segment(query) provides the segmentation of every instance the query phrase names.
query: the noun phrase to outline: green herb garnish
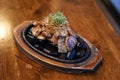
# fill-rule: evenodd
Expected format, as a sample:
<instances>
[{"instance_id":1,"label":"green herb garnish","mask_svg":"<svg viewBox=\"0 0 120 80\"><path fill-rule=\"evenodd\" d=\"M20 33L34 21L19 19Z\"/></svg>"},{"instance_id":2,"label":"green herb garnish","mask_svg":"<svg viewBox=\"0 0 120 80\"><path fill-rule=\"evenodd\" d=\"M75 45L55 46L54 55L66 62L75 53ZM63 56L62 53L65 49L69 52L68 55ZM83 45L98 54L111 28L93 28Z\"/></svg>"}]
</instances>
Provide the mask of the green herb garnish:
<instances>
[{"instance_id":1,"label":"green herb garnish","mask_svg":"<svg viewBox=\"0 0 120 80\"><path fill-rule=\"evenodd\" d=\"M53 22L56 26L63 26L61 25L65 22L66 18L63 14L62 12L58 11L58 12L51 14L50 15L51 18Z\"/></svg>"}]
</instances>

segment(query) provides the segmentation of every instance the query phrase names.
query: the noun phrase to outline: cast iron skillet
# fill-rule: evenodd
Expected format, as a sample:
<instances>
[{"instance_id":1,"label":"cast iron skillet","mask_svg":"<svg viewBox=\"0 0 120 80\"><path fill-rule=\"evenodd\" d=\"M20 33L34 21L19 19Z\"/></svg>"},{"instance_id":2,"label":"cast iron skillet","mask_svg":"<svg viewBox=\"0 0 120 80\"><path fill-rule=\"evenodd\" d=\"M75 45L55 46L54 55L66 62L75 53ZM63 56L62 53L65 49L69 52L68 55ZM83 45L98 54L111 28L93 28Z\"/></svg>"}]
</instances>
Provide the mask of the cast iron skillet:
<instances>
[{"instance_id":1,"label":"cast iron skillet","mask_svg":"<svg viewBox=\"0 0 120 80\"><path fill-rule=\"evenodd\" d=\"M72 64L75 63L79 63L84 61L90 56L91 52L90 48L89 47L85 41L81 38L78 36L77 37L78 42L82 43L80 45L76 45L74 49L71 51L73 54L74 55L70 55L75 57L72 59L70 59L66 57L68 53L58 53L57 49L58 50L57 46L54 46L52 43L52 42L45 40L39 40L35 37L32 35L31 30L31 28L34 26L31 24L27 27L23 29L25 30L23 30L21 35L23 39L28 46L39 54L49 58L60 62Z\"/></svg>"}]
</instances>

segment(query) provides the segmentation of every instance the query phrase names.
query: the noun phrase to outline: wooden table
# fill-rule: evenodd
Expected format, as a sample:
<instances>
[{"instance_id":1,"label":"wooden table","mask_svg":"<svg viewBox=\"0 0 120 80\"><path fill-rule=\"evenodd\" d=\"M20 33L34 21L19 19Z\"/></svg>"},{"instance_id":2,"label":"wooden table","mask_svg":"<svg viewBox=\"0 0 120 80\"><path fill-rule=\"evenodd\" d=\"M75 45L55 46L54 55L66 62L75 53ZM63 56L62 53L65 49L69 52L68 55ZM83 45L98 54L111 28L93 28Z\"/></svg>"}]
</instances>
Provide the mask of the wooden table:
<instances>
[{"instance_id":1,"label":"wooden table","mask_svg":"<svg viewBox=\"0 0 120 80\"><path fill-rule=\"evenodd\" d=\"M106 19L101 11L98 7L95 1L96 0L0 0L0 80L120 80L120 39L113 29L110 24ZM58 10L63 12L67 17L69 21L72 28L79 34L87 39L97 47L100 51L103 57L103 63L96 71L92 73L74 74L68 74L49 69L31 60L21 53L14 43L13 32L14 27L26 20L39 20L48 15L48 13L58 11Z\"/></svg>"}]
</instances>

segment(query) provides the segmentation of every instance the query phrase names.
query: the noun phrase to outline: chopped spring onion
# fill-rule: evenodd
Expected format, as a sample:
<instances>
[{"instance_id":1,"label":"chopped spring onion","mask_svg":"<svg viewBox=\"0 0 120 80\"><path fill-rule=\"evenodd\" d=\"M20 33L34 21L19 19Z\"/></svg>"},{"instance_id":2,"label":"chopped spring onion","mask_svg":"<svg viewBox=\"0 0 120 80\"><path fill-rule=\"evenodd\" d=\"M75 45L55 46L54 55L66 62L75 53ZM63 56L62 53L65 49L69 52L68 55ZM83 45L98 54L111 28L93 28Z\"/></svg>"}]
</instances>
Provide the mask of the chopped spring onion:
<instances>
[{"instance_id":1,"label":"chopped spring onion","mask_svg":"<svg viewBox=\"0 0 120 80\"><path fill-rule=\"evenodd\" d=\"M51 14L50 15L51 19L52 19L54 24L57 26L63 26L61 25L65 22L66 18L63 14L62 12L58 11L58 12Z\"/></svg>"}]
</instances>

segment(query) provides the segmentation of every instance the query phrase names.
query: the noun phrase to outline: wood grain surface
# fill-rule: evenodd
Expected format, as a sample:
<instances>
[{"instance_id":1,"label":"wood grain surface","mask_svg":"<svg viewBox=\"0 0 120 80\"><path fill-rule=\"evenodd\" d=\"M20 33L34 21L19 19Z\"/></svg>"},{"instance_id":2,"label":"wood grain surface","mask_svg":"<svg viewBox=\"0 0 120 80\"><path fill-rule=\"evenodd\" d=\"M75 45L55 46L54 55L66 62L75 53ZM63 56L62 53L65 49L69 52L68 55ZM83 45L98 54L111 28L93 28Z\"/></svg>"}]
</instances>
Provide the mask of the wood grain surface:
<instances>
[{"instance_id":1,"label":"wood grain surface","mask_svg":"<svg viewBox=\"0 0 120 80\"><path fill-rule=\"evenodd\" d=\"M0 0L0 80L120 80L120 39L113 29L110 24L106 19L101 11L98 7L95 1L96 0ZM103 63L96 71L92 73L74 74L68 74L49 69L31 60L21 53L17 47L16 47L13 36L13 31L14 27L26 20L39 20L43 18L45 15L46 17L48 13L58 11L58 10L63 12L67 17L69 21L72 28L79 34L84 37L97 47L100 51L103 57Z\"/></svg>"}]
</instances>

